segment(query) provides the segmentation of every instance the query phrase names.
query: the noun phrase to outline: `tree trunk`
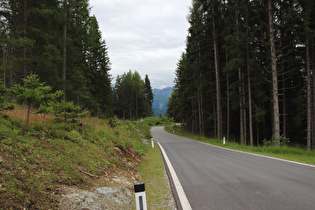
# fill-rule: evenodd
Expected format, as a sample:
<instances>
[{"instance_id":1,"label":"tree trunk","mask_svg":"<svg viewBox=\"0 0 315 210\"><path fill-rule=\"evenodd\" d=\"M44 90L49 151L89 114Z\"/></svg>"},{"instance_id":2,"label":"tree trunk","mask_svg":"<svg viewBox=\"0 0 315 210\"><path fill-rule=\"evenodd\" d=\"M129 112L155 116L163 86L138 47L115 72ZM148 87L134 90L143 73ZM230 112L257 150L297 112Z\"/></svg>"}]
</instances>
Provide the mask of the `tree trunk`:
<instances>
[{"instance_id":1,"label":"tree trunk","mask_svg":"<svg viewBox=\"0 0 315 210\"><path fill-rule=\"evenodd\" d=\"M256 143L258 147L260 145L259 140L260 139L259 132L259 124L260 123L256 122L256 142L258 143Z\"/></svg>"},{"instance_id":2,"label":"tree trunk","mask_svg":"<svg viewBox=\"0 0 315 210\"><path fill-rule=\"evenodd\" d=\"M27 0L24 0L24 21L23 30L24 36L26 39L27 35L27 28L26 30L27 26ZM26 48L24 45L23 54L23 60L24 58L23 65L23 71L24 79L28 78L27 77L27 66L26 59L27 61L26 57L27 58L26 52Z\"/></svg>"},{"instance_id":3,"label":"tree trunk","mask_svg":"<svg viewBox=\"0 0 315 210\"><path fill-rule=\"evenodd\" d=\"M241 79L242 83L242 97L243 113L243 122L244 124L243 128L244 130L243 129L244 135L244 140L243 144L246 145L247 145L247 114L245 106L246 105L246 101L245 86L245 73L241 71L242 73L242 81Z\"/></svg>"},{"instance_id":4,"label":"tree trunk","mask_svg":"<svg viewBox=\"0 0 315 210\"><path fill-rule=\"evenodd\" d=\"M202 103L203 103L202 88L203 83L202 82L202 78L201 69L198 70L200 70L199 73L199 79L198 96L198 104L199 120L199 134L202 135L203 135L203 130L204 132L203 125L203 112L202 108L203 110ZM201 56L199 51L199 66L201 66Z\"/></svg>"},{"instance_id":5,"label":"tree trunk","mask_svg":"<svg viewBox=\"0 0 315 210\"><path fill-rule=\"evenodd\" d=\"M202 135L202 118L201 103L201 98L199 98L198 101L198 113L199 117L198 115L199 125L199 134Z\"/></svg>"},{"instance_id":6,"label":"tree trunk","mask_svg":"<svg viewBox=\"0 0 315 210\"><path fill-rule=\"evenodd\" d=\"M245 116L243 100L244 96L243 87L243 78L241 70L241 68L238 68L239 86L239 96L240 96L239 100L240 110L240 143L243 145L245 145L245 121L244 116Z\"/></svg>"},{"instance_id":7,"label":"tree trunk","mask_svg":"<svg viewBox=\"0 0 315 210\"><path fill-rule=\"evenodd\" d=\"M5 90L6 88L6 52L5 47L7 46L3 46L3 84Z\"/></svg>"},{"instance_id":8,"label":"tree trunk","mask_svg":"<svg viewBox=\"0 0 315 210\"><path fill-rule=\"evenodd\" d=\"M312 99L311 80L311 68L310 49L310 44L308 39L306 39L306 59L307 81L307 150L311 150L312 146L312 126L311 128L312 120Z\"/></svg>"},{"instance_id":9,"label":"tree trunk","mask_svg":"<svg viewBox=\"0 0 315 210\"><path fill-rule=\"evenodd\" d=\"M227 82L226 80L227 86L227 121L226 130L227 128L226 133L226 139L229 140L230 130L230 100L229 85L229 75L227 72Z\"/></svg>"},{"instance_id":10,"label":"tree trunk","mask_svg":"<svg viewBox=\"0 0 315 210\"><path fill-rule=\"evenodd\" d=\"M135 100L136 104L135 103L136 106L136 120L139 116L138 103L138 94L136 91L135 98L136 102Z\"/></svg>"},{"instance_id":11,"label":"tree trunk","mask_svg":"<svg viewBox=\"0 0 315 210\"><path fill-rule=\"evenodd\" d=\"M283 92L282 95L282 113L283 111L282 116L282 132L283 136L287 137L285 136L287 136L286 121L287 123L286 116L287 116L286 109L286 95L285 78L285 74L283 74L282 83Z\"/></svg>"},{"instance_id":12,"label":"tree trunk","mask_svg":"<svg viewBox=\"0 0 315 210\"><path fill-rule=\"evenodd\" d=\"M191 104L191 114L192 112L191 121L191 131L194 135L195 133L195 119L196 115L195 117L194 104L192 99Z\"/></svg>"},{"instance_id":13,"label":"tree trunk","mask_svg":"<svg viewBox=\"0 0 315 210\"><path fill-rule=\"evenodd\" d=\"M216 94L217 118L217 137L218 139L222 139L222 114L221 95L221 91L220 76L219 61L218 42L216 36L216 28L214 14L214 5L212 5L212 9L213 21L212 19L213 27L213 37L214 51L215 63L216 81Z\"/></svg>"},{"instance_id":14,"label":"tree trunk","mask_svg":"<svg viewBox=\"0 0 315 210\"><path fill-rule=\"evenodd\" d=\"M66 98L66 72L67 54L67 10L68 0L64 0L64 17L63 34L63 56L62 71L63 89L63 93L64 101Z\"/></svg>"},{"instance_id":15,"label":"tree trunk","mask_svg":"<svg viewBox=\"0 0 315 210\"><path fill-rule=\"evenodd\" d=\"M280 138L279 140L280 134L280 127L279 106L279 100L278 93L279 95L278 88L278 75L277 71L276 54L275 41L274 28L273 7L273 2L272 0L268 0L268 4L269 22L269 38L271 55L271 59L272 77L272 84L273 90L272 88L273 102L273 137L278 145L280 144Z\"/></svg>"},{"instance_id":16,"label":"tree trunk","mask_svg":"<svg viewBox=\"0 0 315 210\"><path fill-rule=\"evenodd\" d=\"M12 60L9 61L9 67L10 65L9 70L10 68L9 73L9 87L12 88L15 82L14 79L12 68L13 64ZM14 52L14 47L12 46L11 45L10 52L12 56Z\"/></svg>"},{"instance_id":17,"label":"tree trunk","mask_svg":"<svg viewBox=\"0 0 315 210\"><path fill-rule=\"evenodd\" d=\"M213 119L214 125L213 129L214 135L212 136L216 137L217 133L217 115L215 102L213 100L212 104L213 112Z\"/></svg>"},{"instance_id":18,"label":"tree trunk","mask_svg":"<svg viewBox=\"0 0 315 210\"><path fill-rule=\"evenodd\" d=\"M254 145L253 132L253 123L252 108L252 104L251 87L251 80L250 73L249 54L249 50L247 45L247 68L248 84L248 93L249 109L249 126L250 140L250 144L253 148Z\"/></svg>"},{"instance_id":19,"label":"tree trunk","mask_svg":"<svg viewBox=\"0 0 315 210\"><path fill-rule=\"evenodd\" d=\"M27 106L28 106L27 113L26 128L27 131L29 127L29 117L31 108L31 104L28 103Z\"/></svg>"},{"instance_id":20,"label":"tree trunk","mask_svg":"<svg viewBox=\"0 0 315 210\"><path fill-rule=\"evenodd\" d=\"M311 50L312 54L311 60L312 68L312 82L313 80L312 87L312 114L313 112L312 119L312 148L314 148L315 146L315 131L314 133L315 125L315 115L314 117L315 109L315 77L315 52L313 44L313 39L311 47L312 46Z\"/></svg>"},{"instance_id":21,"label":"tree trunk","mask_svg":"<svg viewBox=\"0 0 315 210\"><path fill-rule=\"evenodd\" d=\"M244 74L241 69L241 67L238 67L238 71L239 87L239 97L240 115L240 143L243 145L247 144L246 143L246 120L245 103L245 97L244 78ZM235 16L235 23L237 27L237 29L239 24L238 15L239 17L238 11L236 11ZM237 31L237 36L236 38L238 42L239 40L239 30L238 28ZM236 3L239 4L239 2Z\"/></svg>"}]
</instances>

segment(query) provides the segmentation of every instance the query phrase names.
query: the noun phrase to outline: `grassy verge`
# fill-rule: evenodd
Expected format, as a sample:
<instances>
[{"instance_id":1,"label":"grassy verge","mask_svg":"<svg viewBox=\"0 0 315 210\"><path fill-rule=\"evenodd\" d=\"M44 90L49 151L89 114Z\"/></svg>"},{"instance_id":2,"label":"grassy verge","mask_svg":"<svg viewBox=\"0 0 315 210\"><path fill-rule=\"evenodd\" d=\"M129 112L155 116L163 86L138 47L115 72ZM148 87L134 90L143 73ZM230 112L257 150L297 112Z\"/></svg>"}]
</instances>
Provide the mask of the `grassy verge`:
<instances>
[{"instance_id":1,"label":"grassy verge","mask_svg":"<svg viewBox=\"0 0 315 210\"><path fill-rule=\"evenodd\" d=\"M222 140L214 139L207 138L199 135L195 135L190 133L184 132L178 126L175 130L175 134L178 135L194 139L205 143L209 143L214 145L237 150L254 153L284 159L294 161L315 165L315 151L308 151L302 148L295 147L281 146L282 147L274 146L265 146L253 147L241 145L235 142L228 142L228 140L224 146ZM173 126L169 126L164 129L173 134Z\"/></svg>"},{"instance_id":2,"label":"grassy verge","mask_svg":"<svg viewBox=\"0 0 315 210\"><path fill-rule=\"evenodd\" d=\"M149 146L147 155L143 157L143 159L138 168L138 172L140 173L142 178L145 183L147 200L148 209L169 209L169 204L171 201L172 194L171 193L167 186L168 179L166 177L165 171L162 158L159 149L156 144L154 150Z\"/></svg>"},{"instance_id":3,"label":"grassy verge","mask_svg":"<svg viewBox=\"0 0 315 210\"><path fill-rule=\"evenodd\" d=\"M169 185L167 175L165 171L163 160L159 149L157 144L153 149L151 146L150 138L151 138L150 130L151 126L166 126L172 124L172 119L165 117L150 117L143 119L144 123L142 126L138 126L138 128L146 137L149 141L149 145L146 145L147 150L147 154L143 158L141 162L138 167L138 171L141 176L143 181L145 184L147 201L148 209L170 209L169 205L173 200L172 193L168 185ZM139 125L140 123L140 119L137 123Z\"/></svg>"},{"instance_id":4,"label":"grassy verge","mask_svg":"<svg viewBox=\"0 0 315 210\"><path fill-rule=\"evenodd\" d=\"M42 117L34 115L37 120L31 120L29 130L25 130L25 122L17 117L13 116L25 116L25 109L18 108L10 113L6 113L6 115L0 115L0 209L53 209L58 208L57 194L61 185L74 185L88 188L91 184L92 179L109 174L117 169L127 171L134 171L137 163L141 160L141 154L146 154L147 150L134 124L130 122L120 121L116 121L110 124L108 120L92 118L81 119L83 126L81 126L75 121L64 122L46 118L45 123L42 123ZM136 163L131 165L132 161Z\"/></svg>"}]
</instances>

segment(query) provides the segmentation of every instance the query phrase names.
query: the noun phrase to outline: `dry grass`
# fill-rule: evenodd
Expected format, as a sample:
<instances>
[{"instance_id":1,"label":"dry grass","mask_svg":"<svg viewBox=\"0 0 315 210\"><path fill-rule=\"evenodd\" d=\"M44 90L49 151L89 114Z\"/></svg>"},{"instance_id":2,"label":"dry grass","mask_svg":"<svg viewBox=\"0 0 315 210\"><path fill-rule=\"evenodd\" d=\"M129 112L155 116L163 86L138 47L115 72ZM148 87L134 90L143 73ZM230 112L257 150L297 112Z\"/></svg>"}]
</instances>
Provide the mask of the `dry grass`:
<instances>
[{"instance_id":1,"label":"dry grass","mask_svg":"<svg viewBox=\"0 0 315 210\"><path fill-rule=\"evenodd\" d=\"M12 119L20 119L24 121L26 121L27 115L27 108L22 106L18 106L13 110L9 110L1 112L2 113L8 116ZM44 119L44 115L42 114L35 114L37 110L33 111L31 111L29 120L30 124L33 123L42 123ZM46 114L45 117L45 121L49 121L55 118L54 117L52 114Z\"/></svg>"}]
</instances>

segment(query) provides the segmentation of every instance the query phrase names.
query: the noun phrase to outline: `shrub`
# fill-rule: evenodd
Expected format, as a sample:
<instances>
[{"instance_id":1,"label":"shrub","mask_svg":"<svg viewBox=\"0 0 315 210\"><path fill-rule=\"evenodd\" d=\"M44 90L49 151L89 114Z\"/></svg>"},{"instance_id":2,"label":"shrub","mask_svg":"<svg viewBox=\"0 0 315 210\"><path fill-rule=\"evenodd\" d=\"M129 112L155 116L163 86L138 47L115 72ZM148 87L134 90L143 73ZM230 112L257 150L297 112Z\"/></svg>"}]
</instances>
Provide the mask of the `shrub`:
<instances>
[{"instance_id":1,"label":"shrub","mask_svg":"<svg viewBox=\"0 0 315 210\"><path fill-rule=\"evenodd\" d=\"M74 105L74 103L72 101L70 102L63 100L59 103L55 104L54 109L54 113L56 117L59 117L64 118L64 121L67 121L69 118L72 119L79 116L78 112L81 110L80 106Z\"/></svg>"},{"instance_id":2,"label":"shrub","mask_svg":"<svg viewBox=\"0 0 315 210\"><path fill-rule=\"evenodd\" d=\"M280 146L286 146L290 141L290 139L282 135L277 139L274 138L274 137L270 140L268 140L264 139L263 142L263 146L266 147L270 146L274 146L278 144L277 142L278 142L277 140L281 141L280 142Z\"/></svg>"},{"instance_id":3,"label":"shrub","mask_svg":"<svg viewBox=\"0 0 315 210\"><path fill-rule=\"evenodd\" d=\"M116 127L117 123L116 120L115 120L111 118L110 118L108 122L108 123L112 128Z\"/></svg>"}]
</instances>

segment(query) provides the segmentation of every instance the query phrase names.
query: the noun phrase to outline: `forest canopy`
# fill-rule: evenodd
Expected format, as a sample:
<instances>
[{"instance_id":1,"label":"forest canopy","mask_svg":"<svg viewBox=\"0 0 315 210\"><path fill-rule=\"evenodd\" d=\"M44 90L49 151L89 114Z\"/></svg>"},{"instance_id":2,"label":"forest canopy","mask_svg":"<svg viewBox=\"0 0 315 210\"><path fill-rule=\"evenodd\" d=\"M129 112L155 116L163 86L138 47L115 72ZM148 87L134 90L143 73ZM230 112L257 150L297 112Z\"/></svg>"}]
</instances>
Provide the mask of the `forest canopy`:
<instances>
[{"instance_id":1,"label":"forest canopy","mask_svg":"<svg viewBox=\"0 0 315 210\"><path fill-rule=\"evenodd\" d=\"M153 115L152 109L153 95L151 86L150 81L147 74L144 81L141 79L140 74L136 71L132 72L130 69L128 72L120 76L117 76L115 87L114 89L117 103L116 104L116 114L119 118L128 119L137 119L142 117L151 116Z\"/></svg>"}]
</instances>

